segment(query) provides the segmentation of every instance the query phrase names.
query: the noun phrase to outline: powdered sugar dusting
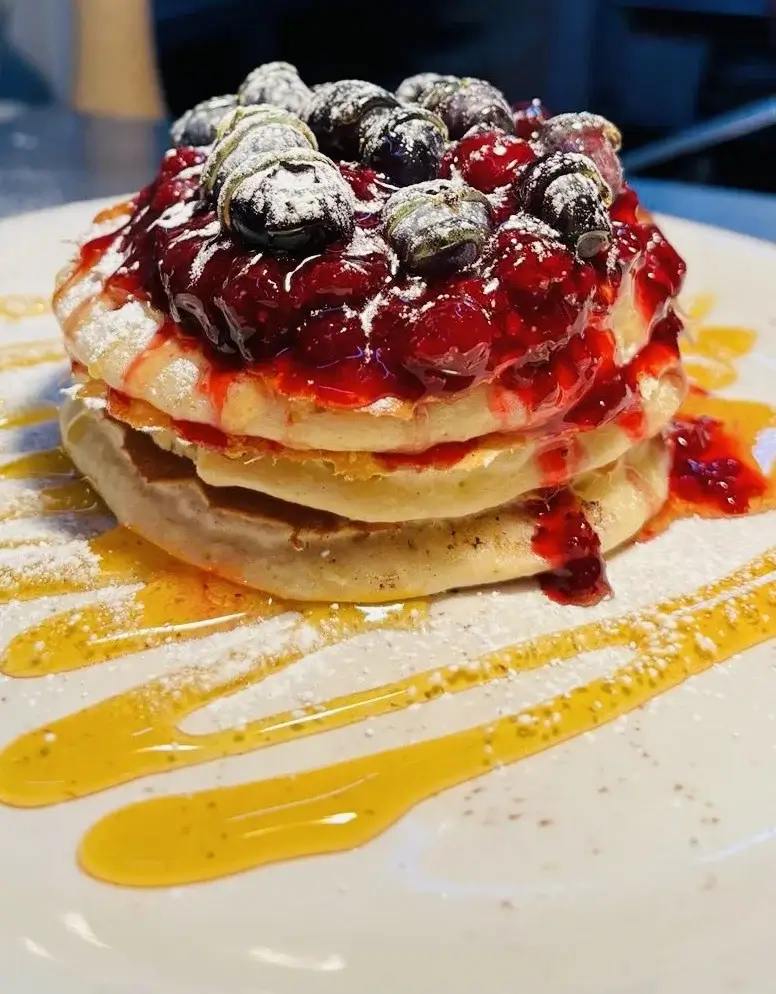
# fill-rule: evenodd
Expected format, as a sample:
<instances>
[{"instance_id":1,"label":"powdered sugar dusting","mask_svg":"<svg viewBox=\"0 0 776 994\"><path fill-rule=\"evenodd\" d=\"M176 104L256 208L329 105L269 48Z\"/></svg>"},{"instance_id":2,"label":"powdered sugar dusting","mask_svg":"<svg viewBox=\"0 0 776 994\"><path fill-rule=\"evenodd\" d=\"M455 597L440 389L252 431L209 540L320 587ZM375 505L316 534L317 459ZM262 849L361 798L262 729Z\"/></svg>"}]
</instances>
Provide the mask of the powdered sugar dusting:
<instances>
[{"instance_id":1,"label":"powdered sugar dusting","mask_svg":"<svg viewBox=\"0 0 776 994\"><path fill-rule=\"evenodd\" d=\"M99 560L85 540L77 539L43 552L35 550L31 553L26 549L8 551L0 554L0 592L11 595L21 587L32 585L44 589L47 584L72 585L76 589L97 577L99 570Z\"/></svg>"},{"instance_id":2,"label":"powdered sugar dusting","mask_svg":"<svg viewBox=\"0 0 776 994\"><path fill-rule=\"evenodd\" d=\"M148 348L159 327L159 322L143 303L136 301L131 301L114 310L97 306L89 319L81 323L75 335L80 348L86 350L96 362L107 353L114 351L117 346L125 343L131 347L132 354L136 355Z\"/></svg>"}]
</instances>

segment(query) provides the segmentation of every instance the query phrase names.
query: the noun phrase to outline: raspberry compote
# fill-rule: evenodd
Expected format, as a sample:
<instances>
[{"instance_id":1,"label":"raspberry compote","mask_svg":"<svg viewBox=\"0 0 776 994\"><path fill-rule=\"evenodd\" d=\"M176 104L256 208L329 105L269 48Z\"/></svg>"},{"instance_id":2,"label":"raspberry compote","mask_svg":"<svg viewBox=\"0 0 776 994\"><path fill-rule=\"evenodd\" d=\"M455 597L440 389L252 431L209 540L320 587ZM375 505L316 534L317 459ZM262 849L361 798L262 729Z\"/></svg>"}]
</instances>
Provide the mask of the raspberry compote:
<instances>
[{"instance_id":1,"label":"raspberry compote","mask_svg":"<svg viewBox=\"0 0 776 994\"><path fill-rule=\"evenodd\" d=\"M567 489L542 492L525 506L534 519L533 550L546 561L550 569L539 576L540 588L550 599L563 604L592 605L611 594L599 537L587 518L581 503L575 494Z\"/></svg>"},{"instance_id":2,"label":"raspberry compote","mask_svg":"<svg viewBox=\"0 0 776 994\"><path fill-rule=\"evenodd\" d=\"M671 495L678 500L716 514L739 515L747 513L768 490L768 480L734 435L730 433L722 423L712 417L703 416L696 418L678 418L672 425L673 458L671 476Z\"/></svg>"},{"instance_id":3,"label":"raspberry compote","mask_svg":"<svg viewBox=\"0 0 776 994\"><path fill-rule=\"evenodd\" d=\"M224 378L239 370L257 374L285 395L309 397L331 407L363 407L388 396L414 402L430 394L450 396L486 380L523 403L533 424L540 425L561 414L582 430L632 412L634 430L639 420L634 383L645 367L665 365L667 349L676 361L676 334L680 326L671 306L684 276L684 264L653 224L640 220L635 195L626 188L611 208L615 238L609 251L585 262L558 241L520 226L510 194L515 169L534 155L529 144L518 138L483 133L452 145L442 168L462 171L491 198L498 223L482 256L470 269L443 277L423 278L403 272L379 231L380 211L394 188L369 168L344 162L339 167L357 198L356 229L352 239L306 257L275 255L245 248L221 228L212 202L203 195L200 180L204 151L185 147L167 152L157 178L136 197L130 219L112 236L101 236L81 249L84 269L111 246L123 254L123 262L105 284L117 304L129 299L147 300L169 318L164 331L207 351ZM638 307L653 339L628 368L616 366L614 338L607 326L608 315L626 273L632 274Z\"/></svg>"}]
</instances>

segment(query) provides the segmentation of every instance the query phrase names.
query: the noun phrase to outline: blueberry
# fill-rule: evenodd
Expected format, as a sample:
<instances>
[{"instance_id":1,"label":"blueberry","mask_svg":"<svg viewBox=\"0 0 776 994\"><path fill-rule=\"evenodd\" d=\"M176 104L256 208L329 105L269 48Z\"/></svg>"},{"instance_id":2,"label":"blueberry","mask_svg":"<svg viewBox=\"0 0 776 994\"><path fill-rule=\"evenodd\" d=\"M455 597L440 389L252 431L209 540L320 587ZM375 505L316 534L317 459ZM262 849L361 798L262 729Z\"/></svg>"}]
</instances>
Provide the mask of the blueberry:
<instances>
[{"instance_id":1,"label":"blueberry","mask_svg":"<svg viewBox=\"0 0 776 994\"><path fill-rule=\"evenodd\" d=\"M300 78L296 67L286 62L271 62L258 67L248 75L238 91L239 102L244 105L270 104L295 114L302 114L311 96L311 91Z\"/></svg>"},{"instance_id":2,"label":"blueberry","mask_svg":"<svg viewBox=\"0 0 776 994\"><path fill-rule=\"evenodd\" d=\"M589 258L611 245L612 227L608 209L612 199L612 192L593 161L586 156L577 153L553 152L525 166L518 175L516 189L519 203L524 209L560 232L563 239L581 258Z\"/></svg>"},{"instance_id":3,"label":"blueberry","mask_svg":"<svg viewBox=\"0 0 776 994\"><path fill-rule=\"evenodd\" d=\"M239 107L224 118L219 127L217 140L205 164L202 176L202 183L206 190L217 193L230 173L248 159L270 151L292 148L317 148L315 138L305 124L291 113L270 105L259 105L248 107Z\"/></svg>"},{"instance_id":4,"label":"blueberry","mask_svg":"<svg viewBox=\"0 0 776 994\"><path fill-rule=\"evenodd\" d=\"M215 141L218 127L224 116L237 106L237 98L234 94L210 98L200 103L186 112L172 124L170 131L170 137L174 147L189 146L209 146Z\"/></svg>"},{"instance_id":5,"label":"blueberry","mask_svg":"<svg viewBox=\"0 0 776 994\"><path fill-rule=\"evenodd\" d=\"M267 153L246 160L228 176L221 189L218 200L218 212L222 225L246 243L272 251L294 252L317 249L330 242L350 238L354 229L354 195L332 160L312 149L291 148Z\"/></svg>"},{"instance_id":6,"label":"blueberry","mask_svg":"<svg viewBox=\"0 0 776 994\"><path fill-rule=\"evenodd\" d=\"M471 78L444 77L427 90L420 101L421 105L439 115L447 126L452 139L460 139L475 126L486 125L492 130L497 129L509 134L514 134L513 112L503 93L487 81Z\"/></svg>"},{"instance_id":7,"label":"blueberry","mask_svg":"<svg viewBox=\"0 0 776 994\"><path fill-rule=\"evenodd\" d=\"M378 107L392 108L398 106L398 100L393 94L375 84L358 80L342 80L321 85L314 90L307 108L307 123L317 139L321 151L334 158L355 160L358 154L358 131L360 123L366 114Z\"/></svg>"},{"instance_id":8,"label":"blueberry","mask_svg":"<svg viewBox=\"0 0 776 994\"><path fill-rule=\"evenodd\" d=\"M390 109L377 108L363 118L359 132L360 158L363 163L382 173L393 183L399 186L406 186L436 177L448 137L447 129L443 121L431 112L419 107L398 107Z\"/></svg>"},{"instance_id":9,"label":"blueberry","mask_svg":"<svg viewBox=\"0 0 776 994\"><path fill-rule=\"evenodd\" d=\"M474 263L481 254L492 229L491 208L485 195L463 184L447 180L432 180L401 189L392 195L383 209L383 225L386 237L404 266L412 272L434 275L461 269Z\"/></svg>"},{"instance_id":10,"label":"blueberry","mask_svg":"<svg viewBox=\"0 0 776 994\"><path fill-rule=\"evenodd\" d=\"M615 195L620 192L623 182L623 170L618 154L622 144L622 137L617 127L605 118L595 114L584 112L576 114L568 113L549 118L538 130L537 140L548 151L559 151L576 152L587 156L593 160Z\"/></svg>"},{"instance_id":11,"label":"blueberry","mask_svg":"<svg viewBox=\"0 0 776 994\"><path fill-rule=\"evenodd\" d=\"M618 128L610 121L602 116L588 112L558 114L546 120L539 128L538 140L542 143L554 148L567 139L591 133L601 134L617 152L622 148L622 136Z\"/></svg>"},{"instance_id":12,"label":"blueberry","mask_svg":"<svg viewBox=\"0 0 776 994\"><path fill-rule=\"evenodd\" d=\"M430 89L437 83L445 81L456 81L458 77L429 72L424 72L406 78L399 86L396 91L396 96L400 101L408 103L419 103Z\"/></svg>"}]
</instances>

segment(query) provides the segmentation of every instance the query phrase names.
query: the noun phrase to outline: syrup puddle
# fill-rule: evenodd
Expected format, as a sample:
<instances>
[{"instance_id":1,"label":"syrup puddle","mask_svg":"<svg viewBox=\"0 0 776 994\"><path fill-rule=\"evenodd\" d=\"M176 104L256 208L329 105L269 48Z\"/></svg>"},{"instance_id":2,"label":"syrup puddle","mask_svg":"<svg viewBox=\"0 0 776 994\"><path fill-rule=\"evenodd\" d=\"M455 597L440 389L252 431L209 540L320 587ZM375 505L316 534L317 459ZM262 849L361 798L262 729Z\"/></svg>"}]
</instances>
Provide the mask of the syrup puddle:
<instances>
[{"instance_id":1,"label":"syrup puddle","mask_svg":"<svg viewBox=\"0 0 776 994\"><path fill-rule=\"evenodd\" d=\"M0 801L23 809L52 805L166 771L212 762L346 727L560 662L605 648L629 652L626 664L567 693L481 726L288 776L143 802L108 815L87 832L79 856L82 867L97 879L131 886L164 886L212 879L280 860L347 849L371 840L422 800L501 765L514 763L623 715L690 677L776 635L776 549L770 549L738 571L699 590L622 617L582 625L484 654L470 667L452 663L354 693L336 695L316 705L269 715L240 727L199 734L181 731L183 720L209 705L262 682L323 647L343 644L368 631L417 629L428 616L425 600L374 609L292 605L182 565L124 528L116 527L60 550L38 550L33 540L0 537L2 548L28 548L30 555L0 566L0 602L27 601L58 594L142 585L110 599L57 613L15 635L0 657L0 669L5 676L30 679L70 672L165 644L187 642L287 615L289 636L281 649L248 655L239 666L207 668L184 667L21 736L0 752ZM38 484L16 508L15 517L70 515L88 520L105 510L62 453L56 449L20 455L0 468L7 485ZM701 386L717 386L735 376L735 361L750 349L755 337L738 329L705 328L687 349ZM682 415L707 415L736 426L736 440L751 454L776 427L776 413L766 405L694 395ZM39 423L56 415L51 407L6 413L0 428ZM656 527L699 510L674 498ZM769 491L752 503L755 511L775 506L776 479L768 466ZM29 365L50 360L37 342L32 349ZM15 347L13 362L25 366L24 353ZM0 516L14 510L0 501Z\"/></svg>"}]
</instances>

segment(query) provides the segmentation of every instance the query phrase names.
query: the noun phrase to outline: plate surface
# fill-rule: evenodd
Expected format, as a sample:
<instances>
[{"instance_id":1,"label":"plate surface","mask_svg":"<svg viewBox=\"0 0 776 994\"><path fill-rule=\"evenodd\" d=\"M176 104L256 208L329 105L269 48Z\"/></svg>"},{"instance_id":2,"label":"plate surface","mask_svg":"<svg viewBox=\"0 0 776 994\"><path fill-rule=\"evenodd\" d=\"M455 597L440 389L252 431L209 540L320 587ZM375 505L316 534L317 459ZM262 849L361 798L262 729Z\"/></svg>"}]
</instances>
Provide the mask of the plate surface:
<instances>
[{"instance_id":1,"label":"plate surface","mask_svg":"<svg viewBox=\"0 0 776 994\"><path fill-rule=\"evenodd\" d=\"M776 879L772 869L776 839L776 677L774 643L766 643L656 699L646 708L556 748L424 802L379 838L356 851L283 863L205 885L163 890L131 890L102 885L80 872L74 858L81 836L98 818L134 800L300 770L489 721L610 671L627 659L627 652L608 649L373 721L227 761L140 781L76 802L33 811L0 807L0 987L11 994L463 994L475 991L509 994L522 987L545 994L657 994L762 992L772 985L772 926ZM370 686L536 635L627 612L719 578L776 544L776 515L743 519L681 522L651 543L626 549L610 562L615 598L592 609L562 608L545 601L530 584L449 598L434 607L432 631L368 635L314 656L186 722L192 730L208 730L359 687ZM756 349L736 363L731 395L772 402L776 380L776 246L668 218L664 228L689 262L688 295L714 294L713 324L749 327L759 332ZM184 653L157 649L46 680L0 680L0 747L26 731L189 661L214 661L231 645L262 645L263 633L247 630L187 644ZM96 205L78 205L0 223L0 294L46 294L75 234L86 227ZM0 375L0 397L10 409L56 396L64 365L51 364ZM62 604L61 600L0 608L0 645ZM1 344L56 337L55 321L47 315L0 324ZM0 462L24 448L42 448L56 441L52 424L0 434Z\"/></svg>"}]
</instances>

